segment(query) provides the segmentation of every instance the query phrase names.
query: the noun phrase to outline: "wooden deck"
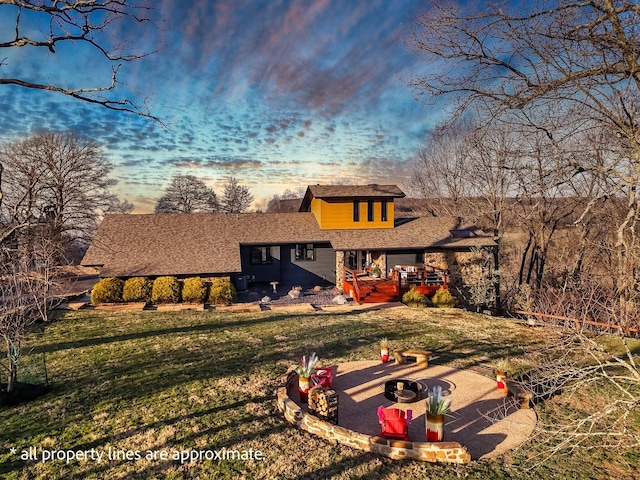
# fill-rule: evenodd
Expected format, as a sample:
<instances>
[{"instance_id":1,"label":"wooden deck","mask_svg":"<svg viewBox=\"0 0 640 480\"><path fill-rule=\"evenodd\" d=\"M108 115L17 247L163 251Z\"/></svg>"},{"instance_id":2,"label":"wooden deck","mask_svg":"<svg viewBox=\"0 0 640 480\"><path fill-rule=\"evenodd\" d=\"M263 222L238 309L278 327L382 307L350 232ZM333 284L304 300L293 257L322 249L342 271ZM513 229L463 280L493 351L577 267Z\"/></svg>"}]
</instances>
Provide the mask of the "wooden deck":
<instances>
[{"instance_id":1,"label":"wooden deck","mask_svg":"<svg viewBox=\"0 0 640 480\"><path fill-rule=\"evenodd\" d=\"M432 283L424 282L413 283L402 278L390 278L378 279L367 276L358 275L353 271L345 269L345 279L343 287L345 293L353 298L357 303L375 303L396 302L401 301L403 294L414 288L424 295L431 296L441 287L447 288L446 279Z\"/></svg>"}]
</instances>

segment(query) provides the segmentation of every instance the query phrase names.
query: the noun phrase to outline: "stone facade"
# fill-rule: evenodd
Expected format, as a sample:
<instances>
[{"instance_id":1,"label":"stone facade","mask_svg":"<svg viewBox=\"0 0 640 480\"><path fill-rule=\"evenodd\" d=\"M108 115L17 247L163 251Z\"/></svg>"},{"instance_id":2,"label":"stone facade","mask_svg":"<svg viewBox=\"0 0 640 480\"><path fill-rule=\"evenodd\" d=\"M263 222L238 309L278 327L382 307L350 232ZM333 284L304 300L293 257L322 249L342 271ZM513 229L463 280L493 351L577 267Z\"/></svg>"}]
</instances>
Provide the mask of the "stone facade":
<instances>
[{"instance_id":1,"label":"stone facade","mask_svg":"<svg viewBox=\"0 0 640 480\"><path fill-rule=\"evenodd\" d=\"M465 447L456 442L414 442L389 439L362 434L330 423L306 413L292 400L288 397L287 390L295 385L297 377L294 371L290 370L282 379L283 383L277 390L277 405L287 421L301 429L325 439L332 443L338 443L367 452L376 453L394 459L413 459L430 462L449 463L469 463L471 459L470 455Z\"/></svg>"},{"instance_id":2,"label":"stone facade","mask_svg":"<svg viewBox=\"0 0 640 480\"><path fill-rule=\"evenodd\" d=\"M335 254L336 268L336 287L341 291L343 291L344 279L344 262L345 252L341 250L337 250Z\"/></svg>"},{"instance_id":3,"label":"stone facade","mask_svg":"<svg viewBox=\"0 0 640 480\"><path fill-rule=\"evenodd\" d=\"M426 266L434 267L439 269L444 270L448 269L451 262L450 254L443 252L426 252L425 255L425 262L424 262Z\"/></svg>"},{"instance_id":4,"label":"stone facade","mask_svg":"<svg viewBox=\"0 0 640 480\"><path fill-rule=\"evenodd\" d=\"M450 291L461 301L463 305L469 305L470 289L470 285L477 284L488 271L490 271L493 265L493 258L494 252L491 250L472 250L470 251L425 252L425 264L431 266L449 271L448 284Z\"/></svg>"}]
</instances>

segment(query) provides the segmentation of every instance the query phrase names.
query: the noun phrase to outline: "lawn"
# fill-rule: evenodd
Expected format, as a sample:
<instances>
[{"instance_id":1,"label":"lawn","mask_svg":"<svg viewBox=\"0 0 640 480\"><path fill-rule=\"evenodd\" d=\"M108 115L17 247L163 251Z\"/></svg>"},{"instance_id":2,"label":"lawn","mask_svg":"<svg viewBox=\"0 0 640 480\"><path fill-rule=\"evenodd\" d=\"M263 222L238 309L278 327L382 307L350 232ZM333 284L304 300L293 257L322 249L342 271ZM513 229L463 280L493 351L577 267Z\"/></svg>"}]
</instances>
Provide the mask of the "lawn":
<instances>
[{"instance_id":1,"label":"lawn","mask_svg":"<svg viewBox=\"0 0 640 480\"><path fill-rule=\"evenodd\" d=\"M327 363L379 358L378 339L387 336L393 348L416 346L437 352L433 362L460 368L485 368L489 376L491 361L503 356L522 356L524 351L540 349L549 333L542 329L531 329L512 321L449 310L397 308L377 311L328 314L293 315L262 313L175 312L112 313L85 311L63 314L31 335L22 370L31 378L44 378L45 367L52 391L29 404L0 409L0 478L81 478L159 478L182 479L259 478L531 478L634 478L638 457L628 453L588 450L588 443L567 457L556 456L539 464L546 448L534 440L498 459L464 466L437 465L411 461L395 461L328 443L289 425L275 410L274 390L282 374L302 355L315 351ZM223 454L227 451L261 452L263 459L197 458L192 461L171 457L199 450ZM559 396L536 407L543 422L567 407ZM65 455L64 451L85 451L88 459L42 461L42 455ZM20 454L36 446L37 460L23 460Z\"/></svg>"}]
</instances>

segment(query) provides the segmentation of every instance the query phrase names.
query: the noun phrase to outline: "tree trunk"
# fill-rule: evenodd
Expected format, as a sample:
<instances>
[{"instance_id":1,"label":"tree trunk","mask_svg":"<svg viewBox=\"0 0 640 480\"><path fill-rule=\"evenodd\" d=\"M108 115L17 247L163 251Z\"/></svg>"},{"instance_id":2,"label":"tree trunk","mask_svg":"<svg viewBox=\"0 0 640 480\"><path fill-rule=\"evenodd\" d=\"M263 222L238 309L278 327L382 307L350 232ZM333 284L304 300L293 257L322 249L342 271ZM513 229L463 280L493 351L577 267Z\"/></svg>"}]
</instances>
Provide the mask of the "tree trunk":
<instances>
[{"instance_id":1,"label":"tree trunk","mask_svg":"<svg viewBox=\"0 0 640 480\"><path fill-rule=\"evenodd\" d=\"M522 254L519 272L518 279L518 285L522 285L524 282L524 273L525 269L526 261L530 247L531 247L532 237L530 234L526 245Z\"/></svg>"},{"instance_id":2,"label":"tree trunk","mask_svg":"<svg viewBox=\"0 0 640 480\"><path fill-rule=\"evenodd\" d=\"M17 359L14 352L14 347L11 341L8 339L6 340L7 352L8 367L7 382L7 392L10 393L14 391L17 383Z\"/></svg>"}]
</instances>

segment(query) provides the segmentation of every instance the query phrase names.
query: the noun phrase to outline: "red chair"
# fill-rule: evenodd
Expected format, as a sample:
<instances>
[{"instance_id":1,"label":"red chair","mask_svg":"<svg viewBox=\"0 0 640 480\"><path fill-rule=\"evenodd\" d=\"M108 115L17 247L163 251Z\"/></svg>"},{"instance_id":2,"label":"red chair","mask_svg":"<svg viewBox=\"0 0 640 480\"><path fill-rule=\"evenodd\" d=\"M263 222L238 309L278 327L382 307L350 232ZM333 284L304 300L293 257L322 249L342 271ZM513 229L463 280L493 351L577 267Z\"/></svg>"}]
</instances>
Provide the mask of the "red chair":
<instances>
[{"instance_id":1,"label":"red chair","mask_svg":"<svg viewBox=\"0 0 640 480\"><path fill-rule=\"evenodd\" d=\"M400 439L408 441L408 427L412 418L412 410L407 410L406 413L402 410L395 408L383 408L381 405L378 409L379 422L381 425L381 437Z\"/></svg>"},{"instance_id":2,"label":"red chair","mask_svg":"<svg viewBox=\"0 0 640 480\"><path fill-rule=\"evenodd\" d=\"M332 388L333 374L333 367L322 367L324 368L319 368L313 373L312 373L310 378L311 386L320 386L326 388Z\"/></svg>"}]
</instances>

